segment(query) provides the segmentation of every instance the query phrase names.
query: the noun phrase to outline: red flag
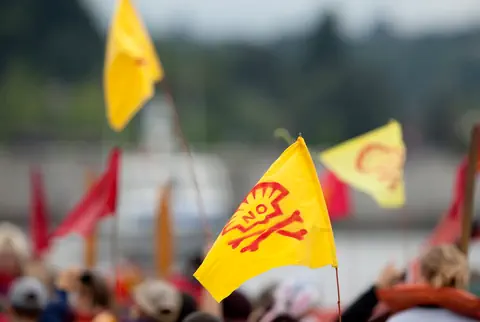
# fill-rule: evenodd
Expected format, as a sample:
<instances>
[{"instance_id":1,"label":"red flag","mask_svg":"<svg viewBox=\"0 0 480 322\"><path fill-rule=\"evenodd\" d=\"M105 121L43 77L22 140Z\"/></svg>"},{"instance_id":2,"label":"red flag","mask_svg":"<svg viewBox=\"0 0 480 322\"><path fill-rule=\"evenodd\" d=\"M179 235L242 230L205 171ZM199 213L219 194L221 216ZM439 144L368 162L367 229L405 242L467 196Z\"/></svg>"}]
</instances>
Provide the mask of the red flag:
<instances>
[{"instance_id":1,"label":"red flag","mask_svg":"<svg viewBox=\"0 0 480 322\"><path fill-rule=\"evenodd\" d=\"M108 167L104 173L91 187L80 201L67 216L54 233L54 237L59 237L74 233L78 233L84 237L87 237L91 233L98 221L105 217L114 215L116 210L118 182L118 175L120 152L119 148L114 148L111 152L109 160Z\"/></svg>"},{"instance_id":2,"label":"red flag","mask_svg":"<svg viewBox=\"0 0 480 322\"><path fill-rule=\"evenodd\" d=\"M30 172L31 187L30 218L30 232L33 255L35 259L39 259L49 247L49 227L44 188L42 175L39 169L32 168Z\"/></svg>"},{"instance_id":3,"label":"red flag","mask_svg":"<svg viewBox=\"0 0 480 322\"><path fill-rule=\"evenodd\" d=\"M468 166L468 162L466 158L465 158L458 167L455 182L452 203L449 208L448 212L448 216L453 217L460 215L460 209L463 203L464 195L464 190L467 171Z\"/></svg>"},{"instance_id":4,"label":"red flag","mask_svg":"<svg viewBox=\"0 0 480 322\"><path fill-rule=\"evenodd\" d=\"M333 172L326 170L322 175L320 179L321 184L331 221L333 221L341 219L349 215L351 211L350 204L350 194L348 185L347 185L335 176Z\"/></svg>"}]
</instances>

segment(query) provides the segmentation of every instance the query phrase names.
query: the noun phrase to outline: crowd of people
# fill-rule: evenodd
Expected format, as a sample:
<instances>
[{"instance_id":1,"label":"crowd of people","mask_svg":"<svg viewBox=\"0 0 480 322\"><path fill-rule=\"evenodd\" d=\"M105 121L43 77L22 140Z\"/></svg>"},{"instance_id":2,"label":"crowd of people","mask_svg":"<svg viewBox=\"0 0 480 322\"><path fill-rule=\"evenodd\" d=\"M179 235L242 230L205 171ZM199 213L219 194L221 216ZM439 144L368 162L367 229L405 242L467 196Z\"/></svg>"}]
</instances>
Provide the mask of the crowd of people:
<instances>
[{"instance_id":1,"label":"crowd of people","mask_svg":"<svg viewBox=\"0 0 480 322\"><path fill-rule=\"evenodd\" d=\"M219 304L196 281L191 274L202 262L202 256L193 257L184 273L164 279L151 279L147 277L128 288L126 297L119 300L117 285L109 277L92 270L77 268L57 271L46 263L30 257L25 236L14 226L4 223L0 232L0 322L88 322L222 322L328 322L341 321L346 322L379 321L401 322L418 321L480 321L479 299L465 290L469 282L469 268L466 256L454 245L443 245L430 248L420 259L418 279L414 281L404 272L391 265L386 266L372 285L352 303L342 308L340 317L336 308L322 308L316 290L310 285L286 282L266 288L255 300L237 290Z\"/></svg>"}]
</instances>

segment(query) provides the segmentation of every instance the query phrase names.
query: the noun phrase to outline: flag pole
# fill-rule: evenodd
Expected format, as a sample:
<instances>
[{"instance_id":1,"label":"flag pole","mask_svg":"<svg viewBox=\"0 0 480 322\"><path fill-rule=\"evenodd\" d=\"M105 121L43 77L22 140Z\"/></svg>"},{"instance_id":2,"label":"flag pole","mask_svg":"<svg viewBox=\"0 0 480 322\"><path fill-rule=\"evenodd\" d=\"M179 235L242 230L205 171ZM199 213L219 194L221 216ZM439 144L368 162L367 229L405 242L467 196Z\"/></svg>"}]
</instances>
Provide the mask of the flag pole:
<instances>
[{"instance_id":1,"label":"flag pole","mask_svg":"<svg viewBox=\"0 0 480 322\"><path fill-rule=\"evenodd\" d=\"M335 267L336 277L337 298L338 316L338 322L342 322L342 317L341 304L340 287L339 278L338 267Z\"/></svg>"},{"instance_id":2,"label":"flag pole","mask_svg":"<svg viewBox=\"0 0 480 322\"><path fill-rule=\"evenodd\" d=\"M465 194L463 207L462 226L462 233L460 243L460 249L464 254L468 256L469 246L471 235L474 206L475 179L478 159L478 153L480 138L480 124L476 124L471 131L471 137L468 158L468 162L467 173L465 183Z\"/></svg>"},{"instance_id":3,"label":"flag pole","mask_svg":"<svg viewBox=\"0 0 480 322\"><path fill-rule=\"evenodd\" d=\"M199 213L199 216L202 224L204 236L207 243L211 242L212 238L212 232L207 220L207 217L204 203L201 194L195 169L193 156L189 145L181 126L180 119L174 100L171 88L165 76L165 78L161 81L161 85L166 96L166 98L173 112L175 127L177 133L181 141L184 151L187 153L189 170L195 187L196 195L196 201Z\"/></svg>"}]
</instances>

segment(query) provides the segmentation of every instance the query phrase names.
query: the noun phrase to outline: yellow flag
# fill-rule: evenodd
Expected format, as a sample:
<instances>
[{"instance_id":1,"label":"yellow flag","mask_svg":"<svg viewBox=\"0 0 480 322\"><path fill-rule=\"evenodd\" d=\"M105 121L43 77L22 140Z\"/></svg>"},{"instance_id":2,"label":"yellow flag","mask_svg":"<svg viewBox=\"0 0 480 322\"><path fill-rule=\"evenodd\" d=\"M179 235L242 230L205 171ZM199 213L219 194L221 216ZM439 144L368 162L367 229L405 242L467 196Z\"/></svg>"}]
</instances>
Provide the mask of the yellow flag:
<instances>
[{"instance_id":1,"label":"yellow flag","mask_svg":"<svg viewBox=\"0 0 480 322\"><path fill-rule=\"evenodd\" d=\"M162 190L160 196L160 200L157 214L155 232L154 243L157 277L165 279L170 275L173 262L173 236L171 220L171 204L172 184L170 181Z\"/></svg>"},{"instance_id":2,"label":"yellow flag","mask_svg":"<svg viewBox=\"0 0 480 322\"><path fill-rule=\"evenodd\" d=\"M107 110L107 117L112 130L121 131L133 117L154 94L155 83L162 80L164 76L164 72L147 31L130 0L119 0L119 4L112 22L108 36L104 72L104 80L105 98Z\"/></svg>"},{"instance_id":3,"label":"yellow flag","mask_svg":"<svg viewBox=\"0 0 480 322\"><path fill-rule=\"evenodd\" d=\"M325 202L314 164L303 138L299 137L271 166L247 196L221 232L202 264L194 275L217 301L221 301L247 280L276 267L292 265L300 265L315 268L330 265L337 267L337 261L333 234Z\"/></svg>"},{"instance_id":4,"label":"yellow flag","mask_svg":"<svg viewBox=\"0 0 480 322\"><path fill-rule=\"evenodd\" d=\"M395 121L391 121L386 125L356 138L347 141L320 154L321 161L325 166L342 180L347 183L360 190L371 195L381 207L388 208L397 208L403 206L405 202L404 185L403 177L405 156L405 146L402 137L402 132L400 124Z\"/></svg>"}]
</instances>

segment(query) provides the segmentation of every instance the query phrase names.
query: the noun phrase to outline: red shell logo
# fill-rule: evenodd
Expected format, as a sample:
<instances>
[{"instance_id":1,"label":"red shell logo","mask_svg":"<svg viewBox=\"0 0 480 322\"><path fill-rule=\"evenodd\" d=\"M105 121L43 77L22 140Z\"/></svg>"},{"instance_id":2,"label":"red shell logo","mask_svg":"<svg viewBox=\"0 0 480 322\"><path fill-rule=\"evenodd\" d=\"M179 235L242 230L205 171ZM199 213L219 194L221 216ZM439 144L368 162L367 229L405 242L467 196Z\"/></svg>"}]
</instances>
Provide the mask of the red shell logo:
<instances>
[{"instance_id":1,"label":"red shell logo","mask_svg":"<svg viewBox=\"0 0 480 322\"><path fill-rule=\"evenodd\" d=\"M402 170L404 163L404 154L403 149L390 147L380 143L373 143L365 146L359 153L356 162L356 167L358 171L367 174L371 174L377 177L380 182L386 183L389 190L395 190L400 182L402 174Z\"/></svg>"},{"instance_id":2,"label":"red shell logo","mask_svg":"<svg viewBox=\"0 0 480 322\"><path fill-rule=\"evenodd\" d=\"M236 249L242 243L250 240L252 241L240 250L242 253L248 251L253 252L258 250L260 243L275 233L288 237L300 240L307 234L307 230L303 229L295 231L291 231L284 229L288 226L296 222L304 222L298 209L289 215L284 213L281 208L279 203L283 199L290 193L284 186L276 182L261 182L255 186L243 201L235 213L224 228L221 234L223 236L235 230L240 231L243 235L228 242L232 249ZM271 220L277 217L286 217L272 225L268 225Z\"/></svg>"}]
</instances>

